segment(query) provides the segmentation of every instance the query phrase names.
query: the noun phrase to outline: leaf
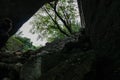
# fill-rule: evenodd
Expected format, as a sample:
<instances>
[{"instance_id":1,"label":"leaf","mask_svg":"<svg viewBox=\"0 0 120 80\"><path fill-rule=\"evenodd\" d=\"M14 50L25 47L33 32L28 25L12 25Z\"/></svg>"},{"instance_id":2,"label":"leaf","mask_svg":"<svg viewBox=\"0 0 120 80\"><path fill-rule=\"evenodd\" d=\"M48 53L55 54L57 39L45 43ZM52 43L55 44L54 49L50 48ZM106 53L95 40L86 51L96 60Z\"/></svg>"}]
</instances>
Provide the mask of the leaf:
<instances>
[{"instance_id":1,"label":"leaf","mask_svg":"<svg viewBox=\"0 0 120 80\"><path fill-rule=\"evenodd\" d=\"M79 15L79 13L77 9L78 8L76 4L77 4L76 0L59 0L58 4L57 2L57 7L54 3L54 2L49 3L51 4L46 4L37 12L39 13L36 13L34 17L34 21L31 22L33 25L34 26L32 31L30 32L34 33L32 32L39 34L38 39L47 39L49 41L56 40L54 39L62 38L66 36L65 34L71 35L68 29L68 27L67 29L68 26L72 31L73 33L77 32L78 30L79 32L80 24L77 24L80 22L77 23ZM61 21L60 17L63 18L61 19L65 21L63 24L63 21ZM57 11L58 15L56 15L56 13ZM54 7L56 6L56 8ZM54 11L56 10L56 12ZM66 26L67 24L67 26L66 28Z\"/></svg>"}]
</instances>

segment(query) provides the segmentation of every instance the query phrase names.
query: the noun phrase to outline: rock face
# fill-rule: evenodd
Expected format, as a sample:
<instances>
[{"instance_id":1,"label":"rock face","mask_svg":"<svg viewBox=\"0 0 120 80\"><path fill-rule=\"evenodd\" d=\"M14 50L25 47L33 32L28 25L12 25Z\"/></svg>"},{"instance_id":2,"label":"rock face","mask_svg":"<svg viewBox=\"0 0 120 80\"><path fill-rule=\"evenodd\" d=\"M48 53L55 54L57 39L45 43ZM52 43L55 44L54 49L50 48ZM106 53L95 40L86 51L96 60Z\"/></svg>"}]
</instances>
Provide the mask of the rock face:
<instances>
[{"instance_id":1,"label":"rock face","mask_svg":"<svg viewBox=\"0 0 120 80\"><path fill-rule=\"evenodd\" d=\"M25 63L21 69L20 74L20 80L38 80L38 79L41 75L41 60L42 62L41 57L37 56L39 57L35 57L33 58L32 56L32 59L30 59Z\"/></svg>"},{"instance_id":2,"label":"rock face","mask_svg":"<svg viewBox=\"0 0 120 80\"><path fill-rule=\"evenodd\" d=\"M7 78L11 80L49 80L82 80L84 79L84 75L90 71L93 61L95 61L95 55L94 50L91 49L91 48L86 51L82 49L81 49L81 44L83 47L86 44L81 42L84 42L80 40L83 37L83 41L84 40L84 37L82 35L80 39L80 36L72 36L74 37L70 37L63 40L57 40L51 43L46 43L48 44L44 47L35 51L29 51L25 53L18 55L6 53L0 53L0 70L3 70L1 71L0 72L0 79L5 79ZM77 47L76 48L76 44L78 44ZM3 71L5 72L2 72Z\"/></svg>"},{"instance_id":3,"label":"rock face","mask_svg":"<svg viewBox=\"0 0 120 80\"><path fill-rule=\"evenodd\" d=\"M39 80L120 80L120 59L119 55L120 51L120 24L120 1L118 0L81 0L82 2L82 6L85 20L86 28L86 32L89 37L90 35L90 39L92 43L94 50L86 51L88 52L81 52L81 50L78 46L76 49L75 45L70 45L74 47L70 49L67 48L60 52L58 49L58 53L56 50L52 49L54 52L51 51L50 48L46 48L49 50L48 52L44 51L42 52L47 54L45 55L44 55L42 59L43 61L43 68L42 75ZM20 0L15 1L11 0L1 0L0 3L0 18L2 19L6 17L10 18L13 22L13 28L10 34L12 34L17 31L19 27L35 13L45 2L48 2L48 0L38 0L38 2L34 0L28 1L29 0L23 0L25 1ZM31 7L32 4L35 7ZM4 27L0 27L1 30ZM47 44L50 46L52 45ZM25 4L28 3L29 2L29 4ZM1 36L0 39L2 39Z\"/></svg>"},{"instance_id":4,"label":"rock face","mask_svg":"<svg viewBox=\"0 0 120 80\"><path fill-rule=\"evenodd\" d=\"M119 55L120 51L120 17L120 1L118 0L82 0L82 3L83 9L86 25L86 29L87 33L91 38L92 43L96 52L96 62L95 62L93 67L93 71L89 72L91 73L86 75L92 75L92 72L94 76L92 77L89 76L89 78L84 80L90 80L94 77L97 76L95 80L118 80L120 79L119 75L120 75L119 67L120 68L120 59ZM95 74L97 75L94 75Z\"/></svg>"},{"instance_id":5,"label":"rock face","mask_svg":"<svg viewBox=\"0 0 120 80\"><path fill-rule=\"evenodd\" d=\"M75 45L73 44L79 44L81 38L78 38L78 40L76 40L77 36L75 36L71 38L67 38L63 40L58 40L51 43L48 43L45 47L35 52L38 52L36 56L35 57L31 57L30 60L29 60L25 63L21 69L20 74L20 80L82 80L84 79L84 75L90 71L91 69L92 64L95 59L95 55L94 50L90 49L87 51L80 49L82 48ZM69 46L70 44L72 48L65 46L69 44ZM83 45L82 42L79 46ZM73 39L74 38L76 39Z\"/></svg>"}]
</instances>

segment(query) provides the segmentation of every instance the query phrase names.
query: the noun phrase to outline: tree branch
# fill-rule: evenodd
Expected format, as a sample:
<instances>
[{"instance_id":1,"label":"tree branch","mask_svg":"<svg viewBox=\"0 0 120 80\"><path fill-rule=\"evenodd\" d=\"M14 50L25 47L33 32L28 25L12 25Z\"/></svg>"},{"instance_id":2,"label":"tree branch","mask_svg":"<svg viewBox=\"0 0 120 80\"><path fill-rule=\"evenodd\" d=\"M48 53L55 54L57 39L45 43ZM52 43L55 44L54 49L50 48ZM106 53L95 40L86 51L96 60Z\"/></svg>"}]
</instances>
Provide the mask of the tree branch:
<instances>
[{"instance_id":1,"label":"tree branch","mask_svg":"<svg viewBox=\"0 0 120 80\"><path fill-rule=\"evenodd\" d=\"M51 16L47 10L47 9L44 8L45 11L49 16L52 20L57 26L58 30L63 34L69 37L69 35L60 28L60 26L57 21L54 20L52 16Z\"/></svg>"},{"instance_id":2,"label":"tree branch","mask_svg":"<svg viewBox=\"0 0 120 80\"><path fill-rule=\"evenodd\" d=\"M55 13L58 17L63 23L64 25L70 33L71 35L72 33L72 31L70 27L65 21L59 14L55 8L50 2L49 5L53 8Z\"/></svg>"},{"instance_id":3,"label":"tree branch","mask_svg":"<svg viewBox=\"0 0 120 80\"><path fill-rule=\"evenodd\" d=\"M66 14L66 10L65 12L62 7L60 7L61 11L62 11L65 18L66 23L70 26L71 29L71 20L70 22L67 12Z\"/></svg>"}]
</instances>

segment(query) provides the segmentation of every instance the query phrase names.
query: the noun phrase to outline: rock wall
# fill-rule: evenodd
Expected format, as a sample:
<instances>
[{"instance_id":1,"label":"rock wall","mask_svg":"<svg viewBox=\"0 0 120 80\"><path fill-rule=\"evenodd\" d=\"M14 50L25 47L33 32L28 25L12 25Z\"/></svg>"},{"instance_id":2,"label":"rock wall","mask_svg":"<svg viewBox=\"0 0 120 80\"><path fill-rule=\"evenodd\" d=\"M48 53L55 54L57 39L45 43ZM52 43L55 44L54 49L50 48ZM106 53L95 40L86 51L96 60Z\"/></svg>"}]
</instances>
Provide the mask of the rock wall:
<instances>
[{"instance_id":1,"label":"rock wall","mask_svg":"<svg viewBox=\"0 0 120 80\"><path fill-rule=\"evenodd\" d=\"M119 66L120 68L119 62L120 62L119 58L120 59L119 55L120 51L120 32L120 1L118 0L82 0L83 9L86 25L86 29L87 33L90 37L93 45L96 52L96 62L94 64L93 69L94 67L93 71L91 71L89 75L91 75L93 73L94 76L88 79L84 79L86 80L90 80L94 77L97 76L95 80L118 80L120 79L119 74L120 76Z\"/></svg>"},{"instance_id":2,"label":"rock wall","mask_svg":"<svg viewBox=\"0 0 120 80\"><path fill-rule=\"evenodd\" d=\"M13 22L14 25L13 30L15 29L15 31L14 32L18 30L20 28L22 24L26 22L37 10L43 6L41 5L43 5L48 2L52 1L54 0L35 0L37 1L33 0L16 0L18 1L12 0L1 0L0 3L0 13L1 11L0 15L0 19L6 18L10 18Z\"/></svg>"},{"instance_id":3,"label":"rock wall","mask_svg":"<svg viewBox=\"0 0 120 80\"><path fill-rule=\"evenodd\" d=\"M80 80L84 79L85 74L89 72L91 69L92 64L95 59L95 55L94 50L90 49L84 50L80 47L85 44L83 43L82 42L80 46L79 44L80 44L81 40L78 40L85 37L81 36L81 38L77 38L80 36L73 36L75 37L68 38L61 40L57 40L51 43L46 43L48 44L44 47L34 52L38 55L34 55L36 56L29 58L31 59L26 61L26 62L21 69L20 74L20 80L53 80ZM78 44L77 46L76 48L76 44Z\"/></svg>"},{"instance_id":4,"label":"rock wall","mask_svg":"<svg viewBox=\"0 0 120 80\"><path fill-rule=\"evenodd\" d=\"M51 65L46 67L43 71L45 70L40 78L40 80L120 80L120 56L119 58L120 49L119 51L120 45L120 1L118 0L80 0L82 1L82 5L85 21L86 32L88 36L89 36L93 46L93 51L85 52L84 51L83 55L80 48L75 46L73 42L72 43L73 47L69 49L68 48L64 47L65 48L66 48L63 52L59 52L54 51L49 53L55 53L54 56L50 54L44 57L47 63L51 62ZM35 2L32 0L27 6L26 3L30 2L26 0L24 1L16 1L15 3L13 2L8 2L13 0L1 0L0 3L1 10L0 12L4 12L2 13L0 13L0 18L6 17L6 16L10 18L14 23L14 25L22 25L26 20L32 16L34 12L46 2L47 2L47 0L43 1L40 0L41 3L37 5L36 0ZM12 29L13 33L14 32L21 26L17 26ZM56 53L61 53L60 56L56 55ZM31 8L31 5L36 5L36 6ZM44 52L47 54L50 52L48 51L49 52ZM9 15L7 14L8 12L9 14ZM75 44L77 44L76 41ZM55 63L54 61L55 59Z\"/></svg>"}]
</instances>

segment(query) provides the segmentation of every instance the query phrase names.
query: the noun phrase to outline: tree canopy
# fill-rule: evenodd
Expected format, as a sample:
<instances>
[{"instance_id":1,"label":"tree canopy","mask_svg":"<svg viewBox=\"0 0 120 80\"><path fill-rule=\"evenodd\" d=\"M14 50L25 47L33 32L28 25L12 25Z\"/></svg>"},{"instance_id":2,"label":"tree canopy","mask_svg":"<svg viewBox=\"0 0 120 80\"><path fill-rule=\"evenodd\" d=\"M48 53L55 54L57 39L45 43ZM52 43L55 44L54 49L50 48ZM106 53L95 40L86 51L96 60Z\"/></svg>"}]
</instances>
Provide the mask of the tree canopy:
<instances>
[{"instance_id":1,"label":"tree canopy","mask_svg":"<svg viewBox=\"0 0 120 80\"><path fill-rule=\"evenodd\" d=\"M70 36L76 32L78 32L80 28L79 12L78 11L77 2L74 0L58 0L60 1L56 0L58 1L51 2L47 4L46 4L35 14L34 19L31 23L32 23L33 27L31 30L31 31L33 34L36 33L39 35L38 38L38 39L42 39L45 38L49 41L51 42L52 41L56 39L59 39Z\"/></svg>"},{"instance_id":2,"label":"tree canopy","mask_svg":"<svg viewBox=\"0 0 120 80\"><path fill-rule=\"evenodd\" d=\"M7 42L5 47L3 47L3 50L8 51L14 52L17 51L25 52L29 50L33 50L38 49L36 47L32 45L32 43L29 38L18 36L12 36Z\"/></svg>"}]
</instances>

